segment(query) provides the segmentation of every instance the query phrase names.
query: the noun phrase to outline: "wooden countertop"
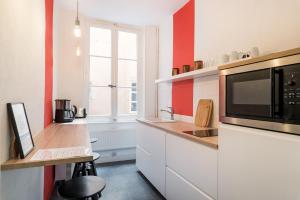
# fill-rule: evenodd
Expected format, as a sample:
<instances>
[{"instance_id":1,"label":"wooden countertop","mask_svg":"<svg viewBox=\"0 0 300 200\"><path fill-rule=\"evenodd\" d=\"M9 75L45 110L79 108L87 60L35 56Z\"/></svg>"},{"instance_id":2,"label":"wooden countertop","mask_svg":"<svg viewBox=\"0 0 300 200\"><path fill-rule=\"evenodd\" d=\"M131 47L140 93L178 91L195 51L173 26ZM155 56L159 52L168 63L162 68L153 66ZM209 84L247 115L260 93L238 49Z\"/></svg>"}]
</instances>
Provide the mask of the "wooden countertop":
<instances>
[{"instance_id":1,"label":"wooden countertop","mask_svg":"<svg viewBox=\"0 0 300 200\"><path fill-rule=\"evenodd\" d=\"M86 124L51 124L34 138L35 145L34 150L23 159L12 159L5 162L1 165L1 170L7 170L24 168L44 166L61 164L90 161L93 158L91 153L84 153L80 151L80 155L73 156L67 155L67 157L59 158L54 157L50 159L44 160L33 160L31 159L35 154L38 150L42 150L58 148L71 148L73 147L85 149L87 152L91 152L90 135ZM70 151L69 149L65 151Z\"/></svg>"},{"instance_id":2,"label":"wooden countertop","mask_svg":"<svg viewBox=\"0 0 300 200\"><path fill-rule=\"evenodd\" d=\"M193 123L189 123L180 121L172 122L168 123L164 122L163 123L155 122L156 123L151 122L151 119L137 119L137 121L156 128L166 131L173 134L190 140L213 148L218 149L218 136L200 138L193 135L187 134L182 131L202 130L215 129L213 128L203 128L195 126Z\"/></svg>"},{"instance_id":3,"label":"wooden countertop","mask_svg":"<svg viewBox=\"0 0 300 200\"><path fill-rule=\"evenodd\" d=\"M253 58L248 59L244 59L236 62L226 64L219 66L219 70L222 70L237 67L250 64L261 62L274 59L290 56L300 54L300 48L294 48L296 49L292 49L284 51L274 53L266 55Z\"/></svg>"}]
</instances>

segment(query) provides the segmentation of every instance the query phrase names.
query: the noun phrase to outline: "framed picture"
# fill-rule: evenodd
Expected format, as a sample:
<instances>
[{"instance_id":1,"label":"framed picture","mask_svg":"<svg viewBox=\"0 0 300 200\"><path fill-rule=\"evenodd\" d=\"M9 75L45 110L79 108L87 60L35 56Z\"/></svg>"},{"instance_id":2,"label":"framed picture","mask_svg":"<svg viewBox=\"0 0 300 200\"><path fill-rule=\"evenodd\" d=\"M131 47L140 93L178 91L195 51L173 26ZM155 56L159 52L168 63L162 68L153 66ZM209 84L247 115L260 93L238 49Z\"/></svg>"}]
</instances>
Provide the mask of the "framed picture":
<instances>
[{"instance_id":1,"label":"framed picture","mask_svg":"<svg viewBox=\"0 0 300 200\"><path fill-rule=\"evenodd\" d=\"M30 128L28 121L24 103L8 103L7 105L9 120L12 126L16 139L19 151L20 156L22 159L26 157L33 149L34 148L34 144Z\"/></svg>"}]
</instances>

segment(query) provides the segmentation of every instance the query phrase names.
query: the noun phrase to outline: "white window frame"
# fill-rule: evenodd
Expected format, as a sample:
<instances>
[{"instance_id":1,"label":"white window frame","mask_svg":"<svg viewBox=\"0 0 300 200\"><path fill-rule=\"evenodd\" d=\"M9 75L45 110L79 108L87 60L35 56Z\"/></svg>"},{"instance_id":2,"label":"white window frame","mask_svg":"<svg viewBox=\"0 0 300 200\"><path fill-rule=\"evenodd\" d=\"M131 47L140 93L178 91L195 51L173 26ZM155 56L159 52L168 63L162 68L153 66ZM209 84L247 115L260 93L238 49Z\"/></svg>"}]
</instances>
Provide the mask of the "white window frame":
<instances>
[{"instance_id":1,"label":"white window frame","mask_svg":"<svg viewBox=\"0 0 300 200\"><path fill-rule=\"evenodd\" d=\"M86 56L85 56L87 60L86 65L86 76L87 100L87 110L89 110L89 105L90 87L89 83L90 59L90 27L97 27L111 30L112 37L112 45L111 52L112 50L111 58L112 56L111 69L111 79L112 85L117 84L118 76L117 78L118 72L118 31L133 33L137 34L137 72L141 66L141 46L140 42L141 42L142 29L138 27L129 25L119 24L114 23L105 21L96 20L91 22L87 24L86 31L87 35L86 40L87 45L86 48ZM111 116L106 116L88 115L89 121L93 122L114 122L131 121L136 119L138 111L138 95L137 98L137 112L131 112L131 114L125 115L118 115L117 110L118 112L118 104L117 100L118 96L116 88L111 88ZM136 91L139 83L139 78L137 78L136 87Z\"/></svg>"}]
</instances>

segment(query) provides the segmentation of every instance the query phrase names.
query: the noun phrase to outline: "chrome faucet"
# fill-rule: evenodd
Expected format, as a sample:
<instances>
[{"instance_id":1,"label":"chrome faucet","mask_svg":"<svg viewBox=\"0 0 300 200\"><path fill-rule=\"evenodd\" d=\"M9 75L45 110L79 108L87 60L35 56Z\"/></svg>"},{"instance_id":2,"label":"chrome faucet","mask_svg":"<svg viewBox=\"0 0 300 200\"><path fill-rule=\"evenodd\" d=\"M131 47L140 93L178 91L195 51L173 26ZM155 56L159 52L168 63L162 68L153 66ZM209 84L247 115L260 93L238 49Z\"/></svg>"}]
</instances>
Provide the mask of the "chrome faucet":
<instances>
[{"instance_id":1,"label":"chrome faucet","mask_svg":"<svg viewBox=\"0 0 300 200\"><path fill-rule=\"evenodd\" d=\"M171 116L171 120L174 120L174 109L171 107L167 107L167 109L163 109L159 110L162 112L166 112L170 114Z\"/></svg>"}]
</instances>

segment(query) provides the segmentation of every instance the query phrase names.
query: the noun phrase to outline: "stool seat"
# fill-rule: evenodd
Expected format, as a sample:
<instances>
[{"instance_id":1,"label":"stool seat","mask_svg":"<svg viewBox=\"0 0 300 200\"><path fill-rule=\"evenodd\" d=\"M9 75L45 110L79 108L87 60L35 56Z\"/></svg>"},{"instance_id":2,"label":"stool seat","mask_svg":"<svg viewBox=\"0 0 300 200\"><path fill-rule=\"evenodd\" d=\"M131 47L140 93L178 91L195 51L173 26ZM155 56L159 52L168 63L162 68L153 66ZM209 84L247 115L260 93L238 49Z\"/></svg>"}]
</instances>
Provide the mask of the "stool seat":
<instances>
[{"instance_id":1,"label":"stool seat","mask_svg":"<svg viewBox=\"0 0 300 200\"><path fill-rule=\"evenodd\" d=\"M90 143L94 143L98 141L98 138L90 138Z\"/></svg>"},{"instance_id":2,"label":"stool seat","mask_svg":"<svg viewBox=\"0 0 300 200\"><path fill-rule=\"evenodd\" d=\"M104 180L100 177L94 176L80 176L82 177L77 177L69 180L63 183L58 189L59 194L64 198L77 199L89 198L101 194L106 185Z\"/></svg>"},{"instance_id":3,"label":"stool seat","mask_svg":"<svg viewBox=\"0 0 300 200\"><path fill-rule=\"evenodd\" d=\"M100 158L100 154L96 152L92 152L93 157L93 161L94 161Z\"/></svg>"}]
</instances>

